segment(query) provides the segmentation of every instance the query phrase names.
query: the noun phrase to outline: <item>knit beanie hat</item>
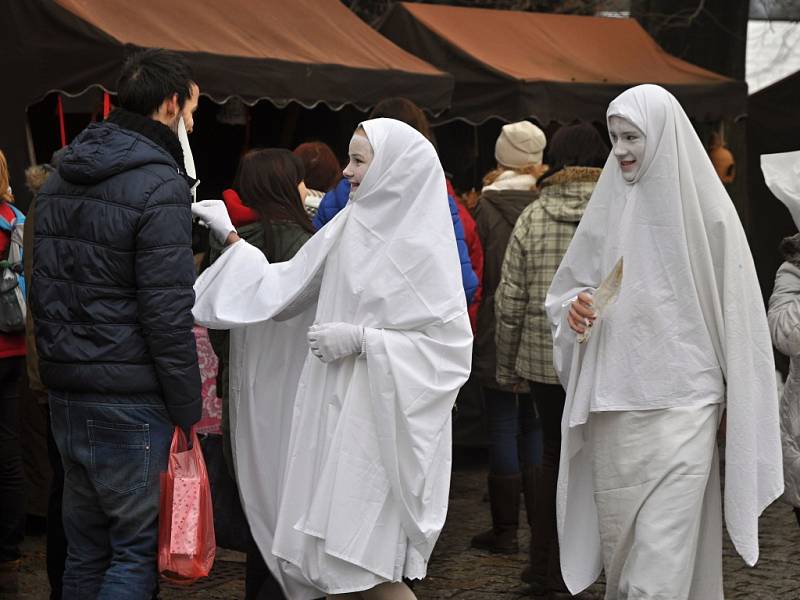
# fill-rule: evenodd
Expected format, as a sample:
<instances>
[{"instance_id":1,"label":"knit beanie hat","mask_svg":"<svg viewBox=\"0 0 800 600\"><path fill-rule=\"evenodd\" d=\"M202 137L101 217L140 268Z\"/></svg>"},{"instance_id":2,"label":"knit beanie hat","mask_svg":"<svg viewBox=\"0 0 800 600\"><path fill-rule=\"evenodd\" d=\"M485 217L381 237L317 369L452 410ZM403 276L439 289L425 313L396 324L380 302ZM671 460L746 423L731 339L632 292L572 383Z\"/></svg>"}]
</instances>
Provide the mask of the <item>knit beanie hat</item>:
<instances>
[{"instance_id":1,"label":"knit beanie hat","mask_svg":"<svg viewBox=\"0 0 800 600\"><path fill-rule=\"evenodd\" d=\"M546 142L546 137L543 131L535 125L528 121L522 121L504 125L496 142L495 153L495 158L500 165L511 168L518 168L541 163Z\"/></svg>"}]
</instances>

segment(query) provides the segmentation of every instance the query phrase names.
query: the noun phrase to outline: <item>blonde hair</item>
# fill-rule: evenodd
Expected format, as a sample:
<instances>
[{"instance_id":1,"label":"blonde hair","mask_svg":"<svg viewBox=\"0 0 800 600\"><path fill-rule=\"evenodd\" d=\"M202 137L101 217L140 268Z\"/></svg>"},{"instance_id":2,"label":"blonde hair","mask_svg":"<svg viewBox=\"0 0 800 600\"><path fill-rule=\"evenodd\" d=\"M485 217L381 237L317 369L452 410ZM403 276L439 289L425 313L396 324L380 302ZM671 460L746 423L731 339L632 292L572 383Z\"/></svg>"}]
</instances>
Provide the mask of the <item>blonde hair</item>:
<instances>
[{"instance_id":1,"label":"blonde hair","mask_svg":"<svg viewBox=\"0 0 800 600\"><path fill-rule=\"evenodd\" d=\"M6 160L6 156L1 149L0 152L0 200L7 202L14 202L14 197L11 191L11 183L9 180L8 167L8 163Z\"/></svg>"},{"instance_id":2,"label":"blonde hair","mask_svg":"<svg viewBox=\"0 0 800 600\"><path fill-rule=\"evenodd\" d=\"M12 203L14 202L14 198L10 190L10 179L8 166L6 158L3 152L0 149L0 200Z\"/></svg>"},{"instance_id":3,"label":"blonde hair","mask_svg":"<svg viewBox=\"0 0 800 600\"><path fill-rule=\"evenodd\" d=\"M513 171L518 174L525 175L531 175L537 180L548 170L547 166L541 163L533 164L518 168L511 169L498 165L498 167L486 174L483 180L484 187L493 184L501 174L507 171Z\"/></svg>"}]
</instances>

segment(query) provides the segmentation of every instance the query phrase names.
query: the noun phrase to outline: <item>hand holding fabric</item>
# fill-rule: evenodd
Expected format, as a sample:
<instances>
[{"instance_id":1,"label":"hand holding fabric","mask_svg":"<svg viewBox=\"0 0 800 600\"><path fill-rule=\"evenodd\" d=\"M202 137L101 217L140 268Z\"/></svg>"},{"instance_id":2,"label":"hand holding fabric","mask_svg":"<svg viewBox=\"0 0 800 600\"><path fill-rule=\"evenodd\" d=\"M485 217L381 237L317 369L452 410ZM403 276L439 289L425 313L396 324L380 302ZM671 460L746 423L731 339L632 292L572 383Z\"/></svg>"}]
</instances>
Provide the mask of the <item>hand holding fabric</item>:
<instances>
[{"instance_id":1,"label":"hand holding fabric","mask_svg":"<svg viewBox=\"0 0 800 600\"><path fill-rule=\"evenodd\" d=\"M309 328L307 336L311 352L324 363L329 363L363 351L362 347L364 340L364 327L338 322L333 323L315 324Z\"/></svg>"},{"instance_id":2,"label":"hand holding fabric","mask_svg":"<svg viewBox=\"0 0 800 600\"><path fill-rule=\"evenodd\" d=\"M571 304L568 316L568 322L572 330L579 334L585 333L588 328L591 327L596 317L595 311L592 307L593 299L591 294L587 292L581 292Z\"/></svg>"},{"instance_id":3,"label":"hand holding fabric","mask_svg":"<svg viewBox=\"0 0 800 600\"><path fill-rule=\"evenodd\" d=\"M205 200L191 204L192 214L205 226L209 228L216 239L223 245L231 232L237 232L231 221L226 207L223 201L219 200Z\"/></svg>"}]
</instances>

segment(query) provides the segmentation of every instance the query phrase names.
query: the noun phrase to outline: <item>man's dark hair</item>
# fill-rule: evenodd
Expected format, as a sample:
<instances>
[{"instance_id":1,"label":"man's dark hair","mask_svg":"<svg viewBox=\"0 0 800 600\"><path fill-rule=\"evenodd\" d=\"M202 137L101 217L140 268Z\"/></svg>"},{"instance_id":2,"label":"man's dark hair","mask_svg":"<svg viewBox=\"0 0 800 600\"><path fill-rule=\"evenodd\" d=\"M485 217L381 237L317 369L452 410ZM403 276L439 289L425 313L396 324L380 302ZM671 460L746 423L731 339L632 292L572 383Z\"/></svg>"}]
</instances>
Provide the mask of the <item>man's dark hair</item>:
<instances>
[{"instance_id":1,"label":"man's dark hair","mask_svg":"<svg viewBox=\"0 0 800 600\"><path fill-rule=\"evenodd\" d=\"M123 66L117 85L117 104L124 109L145 116L151 116L165 100L177 93L179 107L182 107L190 96L193 80L191 70L185 59L177 53L162 49L146 49L127 58Z\"/></svg>"}]
</instances>

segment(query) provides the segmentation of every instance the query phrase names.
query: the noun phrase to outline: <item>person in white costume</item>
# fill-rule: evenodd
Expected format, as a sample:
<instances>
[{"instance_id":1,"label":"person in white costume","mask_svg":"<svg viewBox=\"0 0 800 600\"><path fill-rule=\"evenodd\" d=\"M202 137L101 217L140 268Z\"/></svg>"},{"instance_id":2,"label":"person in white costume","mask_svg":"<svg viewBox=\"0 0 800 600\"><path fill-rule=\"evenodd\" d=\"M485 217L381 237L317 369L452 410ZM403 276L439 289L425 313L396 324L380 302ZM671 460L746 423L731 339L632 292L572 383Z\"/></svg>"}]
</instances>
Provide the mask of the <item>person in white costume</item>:
<instances>
[{"instance_id":1,"label":"person in white costume","mask_svg":"<svg viewBox=\"0 0 800 600\"><path fill-rule=\"evenodd\" d=\"M343 173L351 182L352 201L288 262L270 265L259 250L238 239L220 201L200 201L193 210L229 248L196 282L195 319L206 326L231 329L231 424L235 464L245 512L263 556L290 599L305 600L323 595L342 599L415 598L402 579L424 578L428 560L443 526L447 510L451 459L451 410L458 391L469 375L472 340L442 169L433 146L412 127L390 118L363 122L350 143L350 162Z\"/></svg>"},{"instance_id":2,"label":"person in white costume","mask_svg":"<svg viewBox=\"0 0 800 600\"><path fill-rule=\"evenodd\" d=\"M769 302L768 319L775 347L790 358L790 370L782 393L780 410L785 490L782 499L792 505L797 521L800 526L800 232L781 241L780 247L784 260L777 272L773 289ZM800 151L761 155L761 166L765 182L774 195L787 207L796 226L800 230Z\"/></svg>"},{"instance_id":3,"label":"person in white costume","mask_svg":"<svg viewBox=\"0 0 800 600\"><path fill-rule=\"evenodd\" d=\"M562 573L573 594L589 586L605 567L607 599L717 600L723 598L721 552L722 532L719 470L715 435L724 411L727 416L725 502L726 527L737 550L749 566L758 560L758 515L782 493L781 454L773 358L765 312L748 244L734 208L686 114L672 94L653 84L629 88L611 103L606 114L613 148L575 235L549 289L546 304L554 335L554 364L567 393L564 415L557 506ZM615 297L604 284L601 294L594 294L622 258L622 278ZM612 296L599 314L592 299ZM576 339L589 334L584 344Z\"/></svg>"}]
</instances>

